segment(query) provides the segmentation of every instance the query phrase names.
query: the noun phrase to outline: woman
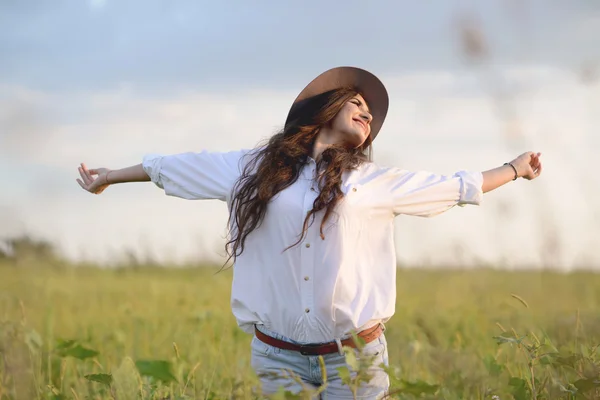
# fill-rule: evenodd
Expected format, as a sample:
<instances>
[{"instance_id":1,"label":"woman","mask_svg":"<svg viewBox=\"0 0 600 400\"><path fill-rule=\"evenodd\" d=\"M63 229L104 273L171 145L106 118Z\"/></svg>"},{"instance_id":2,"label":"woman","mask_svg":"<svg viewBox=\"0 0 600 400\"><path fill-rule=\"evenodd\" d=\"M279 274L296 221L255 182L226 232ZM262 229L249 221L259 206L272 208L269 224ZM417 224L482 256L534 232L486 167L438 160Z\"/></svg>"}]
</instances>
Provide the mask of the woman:
<instances>
[{"instance_id":1,"label":"woman","mask_svg":"<svg viewBox=\"0 0 600 400\"><path fill-rule=\"evenodd\" d=\"M254 336L252 342L252 365L261 378L264 393L273 393L281 385L292 391L300 389L299 383L280 374L283 369L291 370L307 385L319 387L323 372L327 374L328 385L324 395L328 398L353 398L350 389L342 383L337 368L345 365L344 346L356 347L355 334L363 345L361 351L373 359L372 379L361 386L357 396L364 398L378 398L389 388L389 379L381 365L388 363L384 325L394 313L396 264L393 237L393 217L401 215L435 216L457 205L480 204L483 194L520 177L532 180L541 174L540 153L526 152L508 163L482 173L462 171L450 176L380 166L370 161L370 150L387 114L388 98L384 85L369 72L357 68L341 67L324 72L307 85L293 104L283 130L257 149L221 153L205 151L166 156L147 155L141 164L119 170L79 168L81 188L97 195L111 184L140 181L152 181L169 195L189 199L219 199L226 202L230 212L227 250L235 265L231 301L232 309L240 327ZM326 371L322 371L317 358L324 357Z\"/></svg>"}]
</instances>

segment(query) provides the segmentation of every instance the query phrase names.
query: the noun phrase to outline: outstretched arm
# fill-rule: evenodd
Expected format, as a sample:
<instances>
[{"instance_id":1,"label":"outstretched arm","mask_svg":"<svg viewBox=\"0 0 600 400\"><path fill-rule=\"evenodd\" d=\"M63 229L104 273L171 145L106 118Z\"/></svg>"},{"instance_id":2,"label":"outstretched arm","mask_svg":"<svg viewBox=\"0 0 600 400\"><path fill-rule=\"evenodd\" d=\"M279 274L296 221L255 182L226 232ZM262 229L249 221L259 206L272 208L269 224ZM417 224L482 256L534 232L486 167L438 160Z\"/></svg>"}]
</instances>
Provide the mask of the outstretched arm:
<instances>
[{"instance_id":1,"label":"outstretched arm","mask_svg":"<svg viewBox=\"0 0 600 400\"><path fill-rule=\"evenodd\" d=\"M482 172L483 178L483 182L482 189L483 193L491 191L517 178L522 177L528 180L536 179L542 173L542 165L540 159L541 153L526 152L509 163L512 165L506 165Z\"/></svg>"},{"instance_id":2,"label":"outstretched arm","mask_svg":"<svg viewBox=\"0 0 600 400\"><path fill-rule=\"evenodd\" d=\"M78 168L81 179L76 180L82 188L91 193L100 194L111 184L131 182L143 182L150 181L163 190L167 195L191 200L204 199L218 199L224 201L228 199L235 182L240 175L244 163L241 159L252 150L244 149L236 151L215 152L203 150L198 152L187 152L168 155L148 154L143 157L142 163L118 170L112 170L105 168L89 169L83 164Z\"/></svg>"},{"instance_id":3,"label":"outstretched arm","mask_svg":"<svg viewBox=\"0 0 600 400\"><path fill-rule=\"evenodd\" d=\"M106 168L88 169L83 162L78 168L81 179L77 179L77 181L81 187L85 190L95 194L101 194L110 184L133 182L143 182L150 181L150 178L143 168L141 163L139 164L121 169L111 170Z\"/></svg>"},{"instance_id":4,"label":"outstretched arm","mask_svg":"<svg viewBox=\"0 0 600 400\"><path fill-rule=\"evenodd\" d=\"M483 197L483 193L491 191L511 181L516 177L522 177L529 180L537 178L541 174L542 168L540 160L540 153L526 152L516 158L507 165L482 172L473 173L468 171L460 171L452 175L442 175L424 171L412 172L396 168L382 169L379 179L392 196L391 202L394 215L405 214L426 217L432 217L448 210L457 205L461 206L469 204L474 205L479 205Z\"/></svg>"}]
</instances>

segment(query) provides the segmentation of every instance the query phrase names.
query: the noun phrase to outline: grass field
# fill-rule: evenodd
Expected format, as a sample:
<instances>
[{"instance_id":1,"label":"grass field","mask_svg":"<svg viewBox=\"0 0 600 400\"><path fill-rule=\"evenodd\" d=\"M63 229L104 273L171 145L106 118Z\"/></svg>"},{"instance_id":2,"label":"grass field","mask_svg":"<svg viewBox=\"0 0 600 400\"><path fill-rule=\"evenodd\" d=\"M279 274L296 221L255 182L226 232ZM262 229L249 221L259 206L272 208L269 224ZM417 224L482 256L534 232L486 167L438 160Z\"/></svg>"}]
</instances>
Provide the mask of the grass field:
<instances>
[{"instance_id":1,"label":"grass field","mask_svg":"<svg viewBox=\"0 0 600 400\"><path fill-rule=\"evenodd\" d=\"M208 399L253 398L252 389L257 381L249 365L249 345L251 338L238 328L229 308L231 269L215 275L216 270L207 268L171 269L144 267L110 270L21 264L17 265L5 261L0 268L0 399L72 398L76 399L191 398ZM386 325L395 398L478 399L509 399L600 398L600 364L595 345L600 344L600 274L584 273L563 274L547 272L452 271L400 270L397 278L398 296L395 317Z\"/></svg>"}]
</instances>

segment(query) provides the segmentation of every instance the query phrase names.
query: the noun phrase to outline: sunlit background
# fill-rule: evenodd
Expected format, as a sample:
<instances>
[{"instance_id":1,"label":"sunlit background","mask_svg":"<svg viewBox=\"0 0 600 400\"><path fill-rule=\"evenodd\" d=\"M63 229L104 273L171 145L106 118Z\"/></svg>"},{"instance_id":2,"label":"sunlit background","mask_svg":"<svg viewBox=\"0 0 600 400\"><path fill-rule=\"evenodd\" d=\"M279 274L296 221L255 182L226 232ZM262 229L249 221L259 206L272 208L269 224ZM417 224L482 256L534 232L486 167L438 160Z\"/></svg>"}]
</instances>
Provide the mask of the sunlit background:
<instances>
[{"instance_id":1,"label":"sunlit background","mask_svg":"<svg viewBox=\"0 0 600 400\"><path fill-rule=\"evenodd\" d=\"M150 182L113 186L98 197L83 191L76 182L78 164L116 169L140 163L145 154L208 150L220 151L252 147L281 128L291 102L304 85L324 70L345 64L369 69L386 83L391 99L389 115L374 145L375 162L409 169L451 173L460 169L483 170L494 168L528 150L541 151L545 172L535 181L518 180L486 195L480 207L455 208L436 218L398 217L395 230L399 265L406 267L466 267L600 269L600 174L596 172L600 145L600 4L596 1L523 0L410 2L406 1L116 1L0 1L0 237L6 241L24 234L52 242L68 259L116 263L128 254L143 260L176 263L224 260L224 241L227 207L219 201L188 201L168 197Z\"/></svg>"}]
</instances>

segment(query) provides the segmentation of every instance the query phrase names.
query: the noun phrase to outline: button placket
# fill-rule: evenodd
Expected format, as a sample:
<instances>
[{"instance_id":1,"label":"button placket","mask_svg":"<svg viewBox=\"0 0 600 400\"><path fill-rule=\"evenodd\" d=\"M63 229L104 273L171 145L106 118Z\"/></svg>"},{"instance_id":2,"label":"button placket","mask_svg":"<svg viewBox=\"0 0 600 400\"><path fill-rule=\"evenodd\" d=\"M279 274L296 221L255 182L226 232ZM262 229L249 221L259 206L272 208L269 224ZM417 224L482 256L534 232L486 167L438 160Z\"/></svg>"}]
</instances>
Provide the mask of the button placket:
<instances>
[{"instance_id":1,"label":"button placket","mask_svg":"<svg viewBox=\"0 0 600 400\"><path fill-rule=\"evenodd\" d=\"M314 256L312 235L311 233L314 229L314 225L308 227L303 246L300 250L301 264L301 275L303 280L300 286L301 298L301 305L303 309L305 317L310 319L312 314L311 311L314 307L314 290L312 280L309 278L314 276ZM317 195L313 189L315 184L314 180L309 180L304 183L306 184L303 202L303 217L300 226L304 224L304 219L312 207ZM310 168L310 176L314 176L314 168Z\"/></svg>"}]
</instances>

